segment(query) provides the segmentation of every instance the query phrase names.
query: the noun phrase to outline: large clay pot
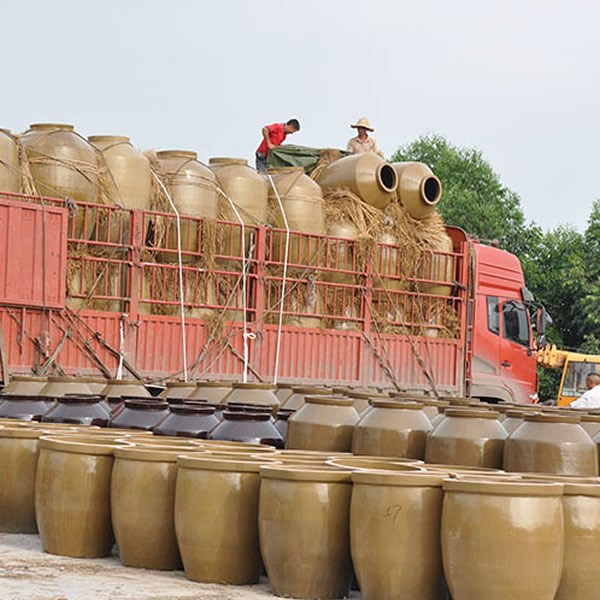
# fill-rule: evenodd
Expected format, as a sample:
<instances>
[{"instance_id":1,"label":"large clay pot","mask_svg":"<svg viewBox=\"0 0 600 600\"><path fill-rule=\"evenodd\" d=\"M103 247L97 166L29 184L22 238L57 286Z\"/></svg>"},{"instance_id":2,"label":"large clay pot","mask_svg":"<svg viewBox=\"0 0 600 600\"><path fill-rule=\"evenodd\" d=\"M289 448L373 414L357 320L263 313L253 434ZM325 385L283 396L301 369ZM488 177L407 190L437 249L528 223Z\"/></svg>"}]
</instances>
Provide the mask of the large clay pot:
<instances>
[{"instance_id":1,"label":"large clay pot","mask_svg":"<svg viewBox=\"0 0 600 600\"><path fill-rule=\"evenodd\" d=\"M253 412L232 411L228 410L223 413L223 421L212 430L210 432L208 436L210 440L221 441L233 441L257 444L265 444L280 448L284 448L284 441L279 431L275 428L271 418L270 412L257 413Z\"/></svg>"},{"instance_id":2,"label":"large clay pot","mask_svg":"<svg viewBox=\"0 0 600 600\"><path fill-rule=\"evenodd\" d=\"M352 476L353 485L350 518L350 530L352 558L359 586L365 600L394 600L399 597L405 600L440 600L443 576L440 540L440 527L443 495L442 486L443 475L404 473L354 472Z\"/></svg>"},{"instance_id":3,"label":"large clay pot","mask_svg":"<svg viewBox=\"0 0 600 600\"><path fill-rule=\"evenodd\" d=\"M547 414L534 414L524 414L523 423L507 439L504 452L504 470L509 471L552 473L564 475L598 476L598 457L595 443L581 426L579 417L571 415Z\"/></svg>"},{"instance_id":4,"label":"large clay pot","mask_svg":"<svg viewBox=\"0 0 600 600\"><path fill-rule=\"evenodd\" d=\"M5 418L20 419L30 421L34 420L37 421L41 420L42 416L47 413L54 403L54 402L49 403L47 397L43 396L23 396L15 394L6 395L2 394L0 397L0 417Z\"/></svg>"},{"instance_id":5,"label":"large clay pot","mask_svg":"<svg viewBox=\"0 0 600 600\"><path fill-rule=\"evenodd\" d=\"M368 471L375 470L380 471L425 472L425 467L421 461L414 459L402 459L398 457L388 456L331 456L326 460L326 464L334 468L345 469L353 471Z\"/></svg>"},{"instance_id":6,"label":"large clay pot","mask_svg":"<svg viewBox=\"0 0 600 600\"><path fill-rule=\"evenodd\" d=\"M181 400L189 398L192 393L196 391L196 382L167 382L165 390L160 395L161 398L166 400L173 399L179 399Z\"/></svg>"},{"instance_id":7,"label":"large clay pot","mask_svg":"<svg viewBox=\"0 0 600 600\"><path fill-rule=\"evenodd\" d=\"M352 567L350 553L349 519L351 491L350 473L346 471L304 466L287 466L262 466L259 511L259 528L261 552L269 580L276 595L297 598L316 598L323 599L344 598L348 593L352 576Z\"/></svg>"},{"instance_id":8,"label":"large clay pot","mask_svg":"<svg viewBox=\"0 0 600 600\"><path fill-rule=\"evenodd\" d=\"M222 403L232 390L232 384L227 382L198 382L196 389L192 392L188 398L190 400L200 400L212 403Z\"/></svg>"},{"instance_id":9,"label":"large clay pot","mask_svg":"<svg viewBox=\"0 0 600 600\"><path fill-rule=\"evenodd\" d=\"M376 392L378 391L364 390L348 390L345 395L349 398L353 400L353 406L361 416L371 408L371 400L377 399L384 400L389 400L389 395Z\"/></svg>"},{"instance_id":10,"label":"large clay pot","mask_svg":"<svg viewBox=\"0 0 600 600\"><path fill-rule=\"evenodd\" d=\"M305 404L293 416L288 419L288 427L286 448L293 449L351 452L354 427L360 418L358 412L354 409L352 400L344 397L334 396L305 396Z\"/></svg>"},{"instance_id":11,"label":"large clay pot","mask_svg":"<svg viewBox=\"0 0 600 600\"><path fill-rule=\"evenodd\" d=\"M382 210L392 199L393 195L397 188L398 180L396 172L391 165L373 153L367 153L348 156L337 160L329 164L318 177L317 181L323 189L329 188L344 187L360 197L364 202Z\"/></svg>"},{"instance_id":12,"label":"large clay pot","mask_svg":"<svg viewBox=\"0 0 600 600\"><path fill-rule=\"evenodd\" d=\"M279 401L275 393L276 389L273 385L269 384L253 383L233 383L231 393L222 401L225 403L238 403L252 405L258 405L268 407L271 411L279 407Z\"/></svg>"},{"instance_id":13,"label":"large clay pot","mask_svg":"<svg viewBox=\"0 0 600 600\"><path fill-rule=\"evenodd\" d=\"M92 391L83 378L73 377L50 376L47 383L39 394L51 398L57 398L66 394L77 394L88 395L92 394Z\"/></svg>"},{"instance_id":14,"label":"large clay pot","mask_svg":"<svg viewBox=\"0 0 600 600\"><path fill-rule=\"evenodd\" d=\"M276 414L276 419L274 423L275 428L278 430L285 442L287 438L287 423L289 419L295 412L294 410L280 409Z\"/></svg>"},{"instance_id":15,"label":"large clay pot","mask_svg":"<svg viewBox=\"0 0 600 600\"><path fill-rule=\"evenodd\" d=\"M456 600L484 599L489 600L550 600L554 598L559 585L563 565L564 523L561 499L563 486L557 483L544 483L458 479L444 481L444 494L441 530L441 537L444 571L451 595Z\"/></svg>"},{"instance_id":16,"label":"large clay pot","mask_svg":"<svg viewBox=\"0 0 600 600\"><path fill-rule=\"evenodd\" d=\"M107 180L108 188L106 192L113 203L128 210L149 210L151 199L152 178L149 160L143 153L135 149L131 143L129 138L125 136L96 135L88 137L88 141L102 153L108 172Z\"/></svg>"},{"instance_id":17,"label":"large clay pot","mask_svg":"<svg viewBox=\"0 0 600 600\"><path fill-rule=\"evenodd\" d=\"M501 470L503 463L504 441L508 435L498 420L498 412L478 409L447 408L445 412L445 419L434 428L427 440L425 458L426 463L439 463L496 468Z\"/></svg>"},{"instance_id":18,"label":"large clay pot","mask_svg":"<svg viewBox=\"0 0 600 600\"><path fill-rule=\"evenodd\" d=\"M154 427L154 433L163 436L178 436L207 439L208 433L218 425L220 421L215 415L215 408L208 406L191 405L181 404L170 404L169 408L170 412L158 425Z\"/></svg>"},{"instance_id":19,"label":"large clay pot","mask_svg":"<svg viewBox=\"0 0 600 600\"><path fill-rule=\"evenodd\" d=\"M124 397L138 397L136 398L146 397L150 398L151 394L141 381L133 380L120 380L114 379L108 381L101 393L106 396L111 403L121 402Z\"/></svg>"},{"instance_id":20,"label":"large clay pot","mask_svg":"<svg viewBox=\"0 0 600 600\"><path fill-rule=\"evenodd\" d=\"M37 533L37 527L35 519L34 490L35 476L38 457L38 438L46 433L42 430L19 427L12 428L0 427L0 531L11 533Z\"/></svg>"},{"instance_id":21,"label":"large clay pot","mask_svg":"<svg viewBox=\"0 0 600 600\"><path fill-rule=\"evenodd\" d=\"M229 203L229 198L235 205L239 215L245 225L254 226L267 223L269 184L263 176L247 165L247 161L243 159L218 157L209 159L209 165L215 174L218 184L228 198L221 202L221 209L223 213L223 220L237 224L224 227L223 244L221 250L223 255L237 257L241 257L241 229L238 217ZM250 239L249 231L246 230L244 247L247 252Z\"/></svg>"},{"instance_id":22,"label":"large clay pot","mask_svg":"<svg viewBox=\"0 0 600 600\"><path fill-rule=\"evenodd\" d=\"M286 221L290 230L307 234L325 235L325 227L322 190L318 184L305 174L303 167L284 167L269 170L269 174L272 178L275 190L270 185L269 192L269 199L274 217L274 227L284 230ZM319 254L320 250L323 246L318 238L309 239L309 235L299 236L292 234L290 241L287 259L289 263L298 268L306 266L320 266L322 260ZM272 234L271 260L281 262L285 261L285 249L286 233L277 231ZM278 193L285 215L285 220L282 214L277 197Z\"/></svg>"},{"instance_id":23,"label":"large clay pot","mask_svg":"<svg viewBox=\"0 0 600 600\"><path fill-rule=\"evenodd\" d=\"M155 399L137 398L136 399L124 398L124 406L113 418L111 422L110 427L130 429L138 429L150 431L169 415L169 406L167 402Z\"/></svg>"},{"instance_id":24,"label":"large clay pot","mask_svg":"<svg viewBox=\"0 0 600 600\"><path fill-rule=\"evenodd\" d=\"M354 454L363 455L395 456L420 459L424 459L427 435L432 429L431 423L424 413L422 404L414 402L407 402L377 399L371 401L372 409L365 414L357 424L354 430L352 450Z\"/></svg>"},{"instance_id":25,"label":"large clay pot","mask_svg":"<svg viewBox=\"0 0 600 600\"><path fill-rule=\"evenodd\" d=\"M594 438L600 431L600 414L585 414L581 416L581 426L586 430L590 437Z\"/></svg>"},{"instance_id":26,"label":"large clay pot","mask_svg":"<svg viewBox=\"0 0 600 600\"><path fill-rule=\"evenodd\" d=\"M597 563L597 552L600 542L600 486L598 482L591 484L572 482L564 479L564 494L562 499L565 525L565 551L561 582L555 600L590 600L597 597L600 589L600 574Z\"/></svg>"},{"instance_id":27,"label":"large clay pot","mask_svg":"<svg viewBox=\"0 0 600 600\"><path fill-rule=\"evenodd\" d=\"M281 407L285 401L293 394L292 388L294 387L294 384L284 384L278 383L276 386L276 395L279 400Z\"/></svg>"},{"instance_id":28,"label":"large clay pot","mask_svg":"<svg viewBox=\"0 0 600 600\"><path fill-rule=\"evenodd\" d=\"M113 449L128 443L92 438L87 443L82 435L72 440L68 438L49 438L40 440L40 449L35 484L35 507L37 523L44 551L54 554L84 558L97 558L109 555L114 542L110 513L110 486L113 463Z\"/></svg>"},{"instance_id":29,"label":"large clay pot","mask_svg":"<svg viewBox=\"0 0 600 600\"><path fill-rule=\"evenodd\" d=\"M259 468L263 461L249 458L230 460L179 456L175 503L175 526L178 543L186 575L191 580L207 583L246 585L258 582L261 570L257 520L260 479Z\"/></svg>"},{"instance_id":30,"label":"large clay pot","mask_svg":"<svg viewBox=\"0 0 600 600\"><path fill-rule=\"evenodd\" d=\"M504 413L505 417L502 423L503 426L507 432L508 436L523 423L523 418L525 411L513 409L511 408Z\"/></svg>"},{"instance_id":31,"label":"large clay pot","mask_svg":"<svg viewBox=\"0 0 600 600\"><path fill-rule=\"evenodd\" d=\"M104 403L104 397L91 395L65 395L57 399L57 403L42 416L42 422L55 423L62 423L108 427L110 420L110 410Z\"/></svg>"},{"instance_id":32,"label":"large clay pot","mask_svg":"<svg viewBox=\"0 0 600 600\"><path fill-rule=\"evenodd\" d=\"M433 418L440 414L440 409L444 408L449 406L449 402L442 400L435 400L427 398L414 398L415 401L422 402L424 405L423 411L430 420L433 427Z\"/></svg>"},{"instance_id":33,"label":"large clay pot","mask_svg":"<svg viewBox=\"0 0 600 600\"><path fill-rule=\"evenodd\" d=\"M398 162L391 164L397 174L398 180L397 196L400 202L410 216L416 219L423 219L432 213L441 198L442 190L441 182L425 164L417 162Z\"/></svg>"},{"instance_id":34,"label":"large clay pot","mask_svg":"<svg viewBox=\"0 0 600 600\"><path fill-rule=\"evenodd\" d=\"M171 570L182 568L175 533L174 514L175 488L177 473L177 456L181 451L158 446L153 449L135 447L116 449L111 484L111 514L114 532L121 560L125 566L161 570Z\"/></svg>"},{"instance_id":35,"label":"large clay pot","mask_svg":"<svg viewBox=\"0 0 600 600\"><path fill-rule=\"evenodd\" d=\"M26 151L32 176L39 194L52 197L69 198L77 202L96 202L98 194L98 176L96 152L92 145L78 135L72 125L60 124L41 123L30 125L30 129L20 138Z\"/></svg>"},{"instance_id":36,"label":"large clay pot","mask_svg":"<svg viewBox=\"0 0 600 600\"><path fill-rule=\"evenodd\" d=\"M305 396L309 395L313 396L318 395L327 396L331 396L333 393L332 389L328 388L312 386L294 386L292 389L292 394L288 397L286 401L282 403L281 408L288 410L297 410L305 404Z\"/></svg>"},{"instance_id":37,"label":"large clay pot","mask_svg":"<svg viewBox=\"0 0 600 600\"><path fill-rule=\"evenodd\" d=\"M21 179L19 161L19 148L17 138L7 129L0 129L0 191L12 193L16 193L20 192L20 181Z\"/></svg>"},{"instance_id":38,"label":"large clay pot","mask_svg":"<svg viewBox=\"0 0 600 600\"><path fill-rule=\"evenodd\" d=\"M38 396L39 396L49 380L45 377L25 376L17 375L13 375L8 384L2 389L2 395Z\"/></svg>"}]
</instances>

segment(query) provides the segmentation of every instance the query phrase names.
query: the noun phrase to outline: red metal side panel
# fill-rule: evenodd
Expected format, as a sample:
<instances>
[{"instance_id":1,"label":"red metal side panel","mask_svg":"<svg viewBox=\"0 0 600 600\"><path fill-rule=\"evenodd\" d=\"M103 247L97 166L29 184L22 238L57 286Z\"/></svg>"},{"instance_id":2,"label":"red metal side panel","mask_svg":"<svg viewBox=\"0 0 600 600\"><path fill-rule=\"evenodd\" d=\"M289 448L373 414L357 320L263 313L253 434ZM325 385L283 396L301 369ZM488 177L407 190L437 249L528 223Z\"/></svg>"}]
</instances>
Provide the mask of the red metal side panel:
<instances>
[{"instance_id":1,"label":"red metal side panel","mask_svg":"<svg viewBox=\"0 0 600 600\"><path fill-rule=\"evenodd\" d=\"M293 382L322 382L346 384L357 384L360 380L360 368L361 336L359 332L318 329L284 328L282 330L279 371L279 380ZM263 328L263 370L261 374L265 380L272 381L274 374L277 337L277 326L271 325Z\"/></svg>"},{"instance_id":2,"label":"red metal side panel","mask_svg":"<svg viewBox=\"0 0 600 600\"><path fill-rule=\"evenodd\" d=\"M423 361L425 367L432 376L438 390L457 393L462 393L462 374L459 370L462 363L460 359L461 353L458 341L454 340L429 338L413 338L413 346L407 336L382 335L380 340L373 340L376 350L365 348L366 355L365 364L366 371L364 378L372 385L390 386L389 378L386 374L382 364L389 366L401 387L430 389L424 372L417 359L417 354Z\"/></svg>"},{"instance_id":3,"label":"red metal side panel","mask_svg":"<svg viewBox=\"0 0 600 600\"><path fill-rule=\"evenodd\" d=\"M14 200L0 199L0 302L14 305L59 308L64 306L66 289L67 217L67 209L25 203Z\"/></svg>"},{"instance_id":4,"label":"red metal side panel","mask_svg":"<svg viewBox=\"0 0 600 600\"><path fill-rule=\"evenodd\" d=\"M223 336L207 345L207 327L205 321L191 320L186 323L186 340L188 368L191 370L194 364L198 359L198 367L189 373L195 377L205 377L240 380L244 364L240 358L243 354L243 344L240 326L226 327ZM178 373L181 377L183 370L182 333L181 323L172 317L166 317L145 315L140 317L138 330L136 367L148 377L164 377ZM238 355L231 351L231 346Z\"/></svg>"}]
</instances>

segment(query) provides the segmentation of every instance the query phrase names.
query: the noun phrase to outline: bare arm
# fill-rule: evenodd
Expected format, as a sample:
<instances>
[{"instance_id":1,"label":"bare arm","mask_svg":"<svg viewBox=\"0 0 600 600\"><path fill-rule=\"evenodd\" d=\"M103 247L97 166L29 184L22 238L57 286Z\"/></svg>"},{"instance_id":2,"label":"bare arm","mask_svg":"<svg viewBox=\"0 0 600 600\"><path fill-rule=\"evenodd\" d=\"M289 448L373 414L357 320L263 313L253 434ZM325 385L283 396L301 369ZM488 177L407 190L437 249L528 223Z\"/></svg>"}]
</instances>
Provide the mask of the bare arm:
<instances>
[{"instance_id":1,"label":"bare arm","mask_svg":"<svg viewBox=\"0 0 600 600\"><path fill-rule=\"evenodd\" d=\"M263 137L266 142L268 149L271 150L275 148L275 146L270 142L269 135L270 134L269 130L267 126L266 126L262 128L262 133Z\"/></svg>"}]
</instances>

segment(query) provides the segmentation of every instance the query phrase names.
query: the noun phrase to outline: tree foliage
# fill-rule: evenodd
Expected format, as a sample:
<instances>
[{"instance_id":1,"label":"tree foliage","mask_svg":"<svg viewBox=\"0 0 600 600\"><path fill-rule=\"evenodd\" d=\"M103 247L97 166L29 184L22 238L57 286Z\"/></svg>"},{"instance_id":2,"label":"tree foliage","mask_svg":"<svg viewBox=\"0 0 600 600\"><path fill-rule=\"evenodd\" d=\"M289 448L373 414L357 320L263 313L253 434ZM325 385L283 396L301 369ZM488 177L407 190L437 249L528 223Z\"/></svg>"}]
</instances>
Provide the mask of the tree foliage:
<instances>
[{"instance_id":1,"label":"tree foliage","mask_svg":"<svg viewBox=\"0 0 600 600\"><path fill-rule=\"evenodd\" d=\"M519 196L502 184L500 178L478 149L455 147L440 135L427 135L399 148L391 159L395 161L418 161L429 165L443 183L443 199L440 205L440 213L447 224L460 227L482 240L498 240L501 247L514 253L520 258L528 287L551 314L554 322L548 334L550 340L562 347L596 354L600 354L600 200L594 203L585 232L581 233L571 226L561 226L545 232L535 224L526 222ZM541 372L541 396L548 397L555 393L558 382L557 373Z\"/></svg>"}]
</instances>

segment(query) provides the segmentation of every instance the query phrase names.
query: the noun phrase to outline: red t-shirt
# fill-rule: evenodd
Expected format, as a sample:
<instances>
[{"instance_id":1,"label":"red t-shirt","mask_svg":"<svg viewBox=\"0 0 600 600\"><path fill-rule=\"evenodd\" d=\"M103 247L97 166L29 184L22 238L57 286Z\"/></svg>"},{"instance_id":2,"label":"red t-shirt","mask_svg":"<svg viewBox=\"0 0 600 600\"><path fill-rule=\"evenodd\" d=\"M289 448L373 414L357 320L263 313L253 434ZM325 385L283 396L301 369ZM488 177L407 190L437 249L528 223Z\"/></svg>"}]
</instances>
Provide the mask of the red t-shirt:
<instances>
[{"instance_id":1,"label":"red t-shirt","mask_svg":"<svg viewBox=\"0 0 600 600\"><path fill-rule=\"evenodd\" d=\"M286 138L287 134L285 133L284 124L282 123L273 123L275 124L268 125L267 128L269 132L269 140L273 145L277 146L281 144ZM269 150L265 139L264 138L256 151L257 154L268 155Z\"/></svg>"}]
</instances>

